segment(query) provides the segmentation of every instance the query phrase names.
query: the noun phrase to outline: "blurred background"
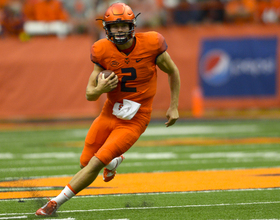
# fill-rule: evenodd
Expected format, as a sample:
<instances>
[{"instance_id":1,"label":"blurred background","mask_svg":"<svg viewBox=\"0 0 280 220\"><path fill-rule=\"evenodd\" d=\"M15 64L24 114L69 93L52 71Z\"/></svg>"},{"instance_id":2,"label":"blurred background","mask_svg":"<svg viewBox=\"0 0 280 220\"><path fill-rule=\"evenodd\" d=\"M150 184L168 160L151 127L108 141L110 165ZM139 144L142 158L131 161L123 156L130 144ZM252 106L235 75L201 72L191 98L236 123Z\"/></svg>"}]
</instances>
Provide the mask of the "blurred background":
<instances>
[{"instance_id":1,"label":"blurred background","mask_svg":"<svg viewBox=\"0 0 280 220\"><path fill-rule=\"evenodd\" d=\"M181 82L180 103L179 108L181 118L267 118L280 118L279 72L278 65L279 61L280 15L280 0L128 0L120 1L130 5L135 14L142 13L137 19L137 27L136 32L151 31L157 31L165 37L168 45L168 51L180 70ZM88 102L85 97L85 91L88 79L93 69L93 64L90 60L90 46L97 40L106 36L101 23L95 19L101 18L108 6L117 1L86 0L0 0L0 123L53 120L83 120L92 119L98 115L105 99L105 94L97 102ZM153 119L163 119L168 108L170 99L167 75L158 70L158 88L153 107Z\"/></svg>"}]
</instances>

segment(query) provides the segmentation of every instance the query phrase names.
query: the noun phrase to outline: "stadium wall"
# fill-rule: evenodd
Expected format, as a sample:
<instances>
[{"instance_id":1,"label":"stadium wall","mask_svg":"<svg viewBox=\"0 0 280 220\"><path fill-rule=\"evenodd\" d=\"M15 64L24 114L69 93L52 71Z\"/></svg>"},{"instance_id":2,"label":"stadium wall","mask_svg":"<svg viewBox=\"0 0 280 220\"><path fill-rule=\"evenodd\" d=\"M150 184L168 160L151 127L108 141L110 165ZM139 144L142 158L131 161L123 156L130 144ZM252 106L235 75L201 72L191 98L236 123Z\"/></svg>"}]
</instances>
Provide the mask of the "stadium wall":
<instances>
[{"instance_id":1,"label":"stadium wall","mask_svg":"<svg viewBox=\"0 0 280 220\"><path fill-rule=\"evenodd\" d=\"M90 58L90 47L93 42L90 36L70 36L64 39L48 36L32 38L27 42L22 42L13 37L0 39L0 120L15 119L58 118L81 118L98 116L105 98L104 94L98 102L88 102L85 97L85 90L89 76L93 68ZM199 61L202 49L202 44L205 39L236 39L240 38L273 37L278 41L280 37L280 28L276 25L261 25L211 25L177 26L155 29L165 37L168 45L168 51L180 70L181 82L180 103L179 108L182 113L192 111L196 88L202 88L199 72ZM279 80L279 69L276 65L275 94L270 95L246 96L220 96L204 97L203 104L205 110L212 110L243 109L258 108L267 109L280 107ZM166 74L158 70L158 87L154 103L154 117L163 117L169 105L169 89ZM279 62L279 45L276 43L276 64Z\"/></svg>"}]
</instances>

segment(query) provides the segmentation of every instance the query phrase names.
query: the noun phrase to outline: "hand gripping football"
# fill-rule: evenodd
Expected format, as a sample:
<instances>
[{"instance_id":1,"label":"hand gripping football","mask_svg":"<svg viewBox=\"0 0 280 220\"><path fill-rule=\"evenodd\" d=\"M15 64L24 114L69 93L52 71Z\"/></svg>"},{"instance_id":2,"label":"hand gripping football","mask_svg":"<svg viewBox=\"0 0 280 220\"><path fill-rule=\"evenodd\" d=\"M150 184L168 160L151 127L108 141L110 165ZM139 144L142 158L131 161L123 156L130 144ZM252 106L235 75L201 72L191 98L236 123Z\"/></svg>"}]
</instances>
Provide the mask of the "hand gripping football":
<instances>
[{"instance_id":1,"label":"hand gripping football","mask_svg":"<svg viewBox=\"0 0 280 220\"><path fill-rule=\"evenodd\" d=\"M104 78L104 79L108 78L113 71L111 70L104 70L102 71L97 75L96 79L96 83L98 83L98 79L100 74L103 74Z\"/></svg>"}]
</instances>

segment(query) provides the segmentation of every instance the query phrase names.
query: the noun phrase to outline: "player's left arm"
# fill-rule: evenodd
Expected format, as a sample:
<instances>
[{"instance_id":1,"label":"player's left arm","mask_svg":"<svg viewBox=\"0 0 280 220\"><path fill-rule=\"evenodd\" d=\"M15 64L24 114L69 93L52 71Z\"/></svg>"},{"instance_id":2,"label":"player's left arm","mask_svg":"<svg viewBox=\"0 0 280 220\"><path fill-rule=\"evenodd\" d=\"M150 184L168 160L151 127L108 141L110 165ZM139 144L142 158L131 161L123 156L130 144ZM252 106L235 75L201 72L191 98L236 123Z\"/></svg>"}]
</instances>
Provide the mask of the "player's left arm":
<instances>
[{"instance_id":1,"label":"player's left arm","mask_svg":"<svg viewBox=\"0 0 280 220\"><path fill-rule=\"evenodd\" d=\"M168 127L174 124L179 117L178 108L179 99L180 83L180 78L179 71L177 67L166 50L165 52L158 56L156 63L157 65L160 69L168 74L168 80L170 88L171 94L171 100L169 108L167 111L166 116L168 120L165 124Z\"/></svg>"}]
</instances>

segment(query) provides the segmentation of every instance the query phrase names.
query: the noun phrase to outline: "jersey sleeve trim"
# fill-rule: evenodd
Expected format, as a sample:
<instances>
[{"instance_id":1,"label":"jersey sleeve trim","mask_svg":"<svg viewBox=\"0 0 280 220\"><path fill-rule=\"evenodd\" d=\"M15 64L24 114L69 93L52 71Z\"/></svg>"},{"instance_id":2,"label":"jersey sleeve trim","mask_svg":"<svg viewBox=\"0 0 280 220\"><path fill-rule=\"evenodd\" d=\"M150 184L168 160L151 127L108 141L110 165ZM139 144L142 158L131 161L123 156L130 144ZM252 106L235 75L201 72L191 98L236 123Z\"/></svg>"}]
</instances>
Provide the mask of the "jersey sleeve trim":
<instances>
[{"instance_id":1,"label":"jersey sleeve trim","mask_svg":"<svg viewBox=\"0 0 280 220\"><path fill-rule=\"evenodd\" d=\"M155 59L155 63L157 63L157 58L167 50L168 46L167 46L166 50L165 50L161 53L157 55Z\"/></svg>"},{"instance_id":2,"label":"jersey sleeve trim","mask_svg":"<svg viewBox=\"0 0 280 220\"><path fill-rule=\"evenodd\" d=\"M157 33L158 37L158 41L159 45L158 54L155 59L155 63L157 62L157 58L163 53L167 50L168 46L166 42L164 37L159 33Z\"/></svg>"},{"instance_id":3,"label":"jersey sleeve trim","mask_svg":"<svg viewBox=\"0 0 280 220\"><path fill-rule=\"evenodd\" d=\"M98 59L95 54L95 50L94 49L95 45L93 45L91 49L91 51L90 58L93 63L104 69L107 69L103 67L98 61Z\"/></svg>"},{"instance_id":4,"label":"jersey sleeve trim","mask_svg":"<svg viewBox=\"0 0 280 220\"><path fill-rule=\"evenodd\" d=\"M158 34L159 49L159 54L160 54L166 51L168 47L168 46L166 42L164 37L159 33Z\"/></svg>"}]
</instances>

